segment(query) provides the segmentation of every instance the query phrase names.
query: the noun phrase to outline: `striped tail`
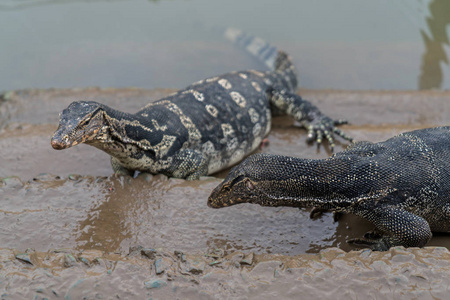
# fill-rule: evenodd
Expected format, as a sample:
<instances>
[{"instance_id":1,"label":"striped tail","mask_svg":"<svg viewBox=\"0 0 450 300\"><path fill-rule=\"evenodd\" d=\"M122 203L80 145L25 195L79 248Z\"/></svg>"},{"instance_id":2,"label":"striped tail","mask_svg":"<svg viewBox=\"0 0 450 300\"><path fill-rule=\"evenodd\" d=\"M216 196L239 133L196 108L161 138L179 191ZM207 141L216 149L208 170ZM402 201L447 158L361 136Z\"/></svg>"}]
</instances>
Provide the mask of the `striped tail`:
<instances>
[{"instance_id":1,"label":"striped tail","mask_svg":"<svg viewBox=\"0 0 450 300\"><path fill-rule=\"evenodd\" d=\"M290 77L291 84L294 90L297 88L297 78L294 66L289 56L284 52L260 38L252 36L236 28L227 28L224 34L226 38L235 44L239 47L244 49L253 56L257 58L270 68L272 70L276 72L283 73Z\"/></svg>"}]
</instances>

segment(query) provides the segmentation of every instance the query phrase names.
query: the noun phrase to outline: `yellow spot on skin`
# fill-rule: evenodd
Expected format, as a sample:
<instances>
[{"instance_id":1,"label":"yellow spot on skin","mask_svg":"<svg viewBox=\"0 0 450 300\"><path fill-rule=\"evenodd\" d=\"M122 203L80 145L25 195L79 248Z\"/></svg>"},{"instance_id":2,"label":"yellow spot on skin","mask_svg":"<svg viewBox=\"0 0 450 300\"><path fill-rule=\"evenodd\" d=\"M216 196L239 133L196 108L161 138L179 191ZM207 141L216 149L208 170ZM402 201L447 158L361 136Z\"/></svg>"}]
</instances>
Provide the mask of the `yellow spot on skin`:
<instances>
[{"instance_id":1,"label":"yellow spot on skin","mask_svg":"<svg viewBox=\"0 0 450 300\"><path fill-rule=\"evenodd\" d=\"M203 94L197 91L193 91L193 94L195 98L199 101L204 101L204 99L205 99Z\"/></svg>"},{"instance_id":2,"label":"yellow spot on skin","mask_svg":"<svg viewBox=\"0 0 450 300\"><path fill-rule=\"evenodd\" d=\"M257 92L261 92L262 89L261 89L260 85L256 82L251 82L251 83L253 87Z\"/></svg>"},{"instance_id":3,"label":"yellow spot on skin","mask_svg":"<svg viewBox=\"0 0 450 300\"><path fill-rule=\"evenodd\" d=\"M207 83L215 81L219 79L219 77L211 77L213 78L209 78L205 80Z\"/></svg>"},{"instance_id":4,"label":"yellow spot on skin","mask_svg":"<svg viewBox=\"0 0 450 300\"><path fill-rule=\"evenodd\" d=\"M159 102L159 104L165 104L166 107L177 115L184 126L188 131L189 137L189 141L192 142L197 141L201 139L201 134L200 132L190 118L184 114L180 108L175 104L167 100L163 102Z\"/></svg>"},{"instance_id":5,"label":"yellow spot on skin","mask_svg":"<svg viewBox=\"0 0 450 300\"><path fill-rule=\"evenodd\" d=\"M246 102L245 98L239 93L234 91L232 92L230 92L230 96L232 97L233 101L241 107L244 108L246 106Z\"/></svg>"},{"instance_id":6,"label":"yellow spot on skin","mask_svg":"<svg viewBox=\"0 0 450 300\"><path fill-rule=\"evenodd\" d=\"M183 91L182 94L187 94L191 93L196 99L197 100L202 102L205 99L203 94L195 90L191 89L185 91Z\"/></svg>"},{"instance_id":7,"label":"yellow spot on skin","mask_svg":"<svg viewBox=\"0 0 450 300\"><path fill-rule=\"evenodd\" d=\"M252 132L254 136L258 136L260 134L261 130L261 125L257 123L253 128Z\"/></svg>"},{"instance_id":8,"label":"yellow spot on skin","mask_svg":"<svg viewBox=\"0 0 450 300\"><path fill-rule=\"evenodd\" d=\"M218 82L218 84L220 84L223 88L228 89L232 88L232 86L230 82L228 80L224 79L220 79Z\"/></svg>"},{"instance_id":9,"label":"yellow spot on skin","mask_svg":"<svg viewBox=\"0 0 450 300\"><path fill-rule=\"evenodd\" d=\"M229 136L234 134L234 131L231 125L227 123L223 123L225 124L221 124L222 129L224 137Z\"/></svg>"},{"instance_id":10,"label":"yellow spot on skin","mask_svg":"<svg viewBox=\"0 0 450 300\"><path fill-rule=\"evenodd\" d=\"M258 71L254 70L250 70L250 72L260 77L264 77L264 74Z\"/></svg>"},{"instance_id":11,"label":"yellow spot on skin","mask_svg":"<svg viewBox=\"0 0 450 300\"><path fill-rule=\"evenodd\" d=\"M212 105L208 104L207 106L206 104L206 108L209 114L210 113L213 117L217 117L218 113L218 110Z\"/></svg>"},{"instance_id":12,"label":"yellow spot on skin","mask_svg":"<svg viewBox=\"0 0 450 300\"><path fill-rule=\"evenodd\" d=\"M251 120L251 122L255 124L256 123L259 121L259 115L254 108L250 108L248 112L250 116Z\"/></svg>"}]
</instances>

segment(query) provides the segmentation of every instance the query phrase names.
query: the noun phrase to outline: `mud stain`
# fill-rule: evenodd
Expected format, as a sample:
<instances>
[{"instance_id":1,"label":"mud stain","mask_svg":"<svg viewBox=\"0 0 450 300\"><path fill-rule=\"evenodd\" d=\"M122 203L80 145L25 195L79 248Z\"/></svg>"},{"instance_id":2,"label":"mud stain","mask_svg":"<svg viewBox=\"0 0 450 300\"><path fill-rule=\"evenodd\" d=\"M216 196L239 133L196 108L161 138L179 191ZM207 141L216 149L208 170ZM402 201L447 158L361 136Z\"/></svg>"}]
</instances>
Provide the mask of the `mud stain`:
<instances>
[{"instance_id":1,"label":"mud stain","mask_svg":"<svg viewBox=\"0 0 450 300\"><path fill-rule=\"evenodd\" d=\"M0 100L0 220L2 249L0 253L0 293L7 298L80 298L84 297L155 298L167 297L176 298L253 298L264 299L280 296L292 298L302 295L305 299L338 295L337 299L366 297L385 298L405 297L445 298L450 286L448 279L450 238L447 234L436 235L427 246L439 246L443 248L404 249L396 248L379 254L367 250L355 251L344 241L363 235L372 225L352 215L345 215L336 223L328 212L316 220L309 219L309 211L286 207L270 208L247 204L216 210L206 207L206 198L228 171L193 182L142 173L135 178L113 176L108 156L94 148L82 145L62 151L52 150L49 139L57 126L59 112L71 102L80 99L98 101L127 112L134 112L149 102L169 94L171 90L111 89L92 88L76 90L38 90L16 91L4 94ZM343 126L344 130L358 140L381 141L405 131L448 124L450 109L448 102L450 91L406 92L363 92L302 90L302 96L312 101L331 117L349 119L352 124ZM320 148L306 143L306 131L287 118L275 117L268 144L259 151L310 158L325 158L330 155L326 144ZM338 139L336 152L343 150L348 144Z\"/></svg>"}]
</instances>

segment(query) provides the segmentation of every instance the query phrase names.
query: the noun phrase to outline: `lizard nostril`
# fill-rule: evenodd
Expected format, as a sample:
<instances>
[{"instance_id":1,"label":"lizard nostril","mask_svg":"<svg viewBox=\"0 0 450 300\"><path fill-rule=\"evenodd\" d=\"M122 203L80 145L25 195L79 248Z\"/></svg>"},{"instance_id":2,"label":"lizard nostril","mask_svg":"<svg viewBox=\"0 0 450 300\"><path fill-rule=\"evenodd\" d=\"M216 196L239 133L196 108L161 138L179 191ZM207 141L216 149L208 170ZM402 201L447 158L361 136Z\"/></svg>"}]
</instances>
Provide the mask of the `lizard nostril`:
<instances>
[{"instance_id":1,"label":"lizard nostril","mask_svg":"<svg viewBox=\"0 0 450 300\"><path fill-rule=\"evenodd\" d=\"M58 150L59 150L63 148L61 144L62 143L60 143L56 140L52 139L51 144L52 148Z\"/></svg>"}]
</instances>

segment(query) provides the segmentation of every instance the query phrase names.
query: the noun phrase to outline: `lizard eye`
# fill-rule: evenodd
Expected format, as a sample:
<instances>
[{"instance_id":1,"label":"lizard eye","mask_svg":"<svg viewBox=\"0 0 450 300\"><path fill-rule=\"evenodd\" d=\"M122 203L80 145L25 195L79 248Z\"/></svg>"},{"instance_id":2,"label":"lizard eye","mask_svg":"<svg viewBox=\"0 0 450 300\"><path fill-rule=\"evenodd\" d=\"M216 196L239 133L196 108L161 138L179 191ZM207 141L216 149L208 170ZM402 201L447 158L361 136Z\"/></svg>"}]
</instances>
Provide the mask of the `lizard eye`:
<instances>
[{"instance_id":1,"label":"lizard eye","mask_svg":"<svg viewBox=\"0 0 450 300\"><path fill-rule=\"evenodd\" d=\"M231 190L231 186L229 185L225 185L227 186L223 186L223 189L227 192L229 192Z\"/></svg>"}]
</instances>

